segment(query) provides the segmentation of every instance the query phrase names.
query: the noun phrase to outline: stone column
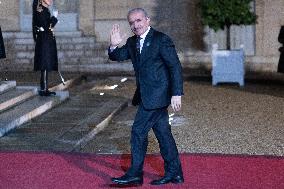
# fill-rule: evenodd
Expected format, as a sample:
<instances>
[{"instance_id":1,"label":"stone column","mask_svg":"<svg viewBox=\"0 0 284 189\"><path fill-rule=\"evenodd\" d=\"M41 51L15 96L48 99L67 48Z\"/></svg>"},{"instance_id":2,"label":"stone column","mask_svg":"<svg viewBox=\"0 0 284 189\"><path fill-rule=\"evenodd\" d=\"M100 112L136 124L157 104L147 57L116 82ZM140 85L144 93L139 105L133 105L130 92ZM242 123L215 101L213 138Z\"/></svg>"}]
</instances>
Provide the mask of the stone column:
<instances>
[{"instance_id":1,"label":"stone column","mask_svg":"<svg viewBox=\"0 0 284 189\"><path fill-rule=\"evenodd\" d=\"M280 46L277 39L281 25L281 22L283 25L284 21L284 12L283 14L284 6L284 1L282 0L274 0L273 3L263 0L259 0L257 1L256 2L256 13L258 16L258 23L256 26L256 55L259 56L274 56L279 54L278 49Z\"/></svg>"},{"instance_id":2,"label":"stone column","mask_svg":"<svg viewBox=\"0 0 284 189\"><path fill-rule=\"evenodd\" d=\"M107 0L109 1L101 0L96 0L95 3L95 32L97 41L108 42L109 40L109 33L111 29L113 24L119 24L121 29L121 32L126 34L128 36L132 35L128 24L126 16L129 9L132 8L139 6L140 1L136 0Z\"/></svg>"},{"instance_id":3,"label":"stone column","mask_svg":"<svg viewBox=\"0 0 284 189\"><path fill-rule=\"evenodd\" d=\"M20 30L19 11L19 1L17 0L1 0L0 9L0 24L3 32L4 31L18 31Z\"/></svg>"},{"instance_id":4,"label":"stone column","mask_svg":"<svg viewBox=\"0 0 284 189\"><path fill-rule=\"evenodd\" d=\"M255 53L256 55L260 55L262 54L263 38L262 36L265 34L263 34L264 20L264 8L265 2L264 0L260 0L255 3L255 7L256 15L258 16L257 21L258 23L256 25L256 34L255 32L256 38L256 42L255 47L256 51Z\"/></svg>"},{"instance_id":5,"label":"stone column","mask_svg":"<svg viewBox=\"0 0 284 189\"><path fill-rule=\"evenodd\" d=\"M127 10L127 0L107 0L109 1L101 0L96 0L95 3L95 30L96 36L98 41L109 41L109 32L111 28L114 23L118 23L123 29L121 29L123 33L124 32L126 31L124 29L127 25L125 15L126 15L125 11Z\"/></svg>"},{"instance_id":6,"label":"stone column","mask_svg":"<svg viewBox=\"0 0 284 189\"><path fill-rule=\"evenodd\" d=\"M93 0L80 0L79 7L79 30L81 30L82 31L84 35L95 35L94 25L95 9L95 1Z\"/></svg>"}]
</instances>

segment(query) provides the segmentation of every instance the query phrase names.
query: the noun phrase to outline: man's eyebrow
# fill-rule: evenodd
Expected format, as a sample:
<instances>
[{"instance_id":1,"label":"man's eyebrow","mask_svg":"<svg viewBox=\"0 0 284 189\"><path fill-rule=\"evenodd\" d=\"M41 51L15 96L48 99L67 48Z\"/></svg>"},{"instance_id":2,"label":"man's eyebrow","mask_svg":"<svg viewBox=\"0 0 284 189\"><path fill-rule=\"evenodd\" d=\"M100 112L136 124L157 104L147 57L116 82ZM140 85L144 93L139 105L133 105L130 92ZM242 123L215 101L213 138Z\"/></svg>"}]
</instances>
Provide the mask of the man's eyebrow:
<instances>
[{"instance_id":1,"label":"man's eyebrow","mask_svg":"<svg viewBox=\"0 0 284 189\"><path fill-rule=\"evenodd\" d=\"M143 19L138 18L140 19L136 19L132 21L129 21L129 23L134 23L136 21L141 21Z\"/></svg>"}]
</instances>

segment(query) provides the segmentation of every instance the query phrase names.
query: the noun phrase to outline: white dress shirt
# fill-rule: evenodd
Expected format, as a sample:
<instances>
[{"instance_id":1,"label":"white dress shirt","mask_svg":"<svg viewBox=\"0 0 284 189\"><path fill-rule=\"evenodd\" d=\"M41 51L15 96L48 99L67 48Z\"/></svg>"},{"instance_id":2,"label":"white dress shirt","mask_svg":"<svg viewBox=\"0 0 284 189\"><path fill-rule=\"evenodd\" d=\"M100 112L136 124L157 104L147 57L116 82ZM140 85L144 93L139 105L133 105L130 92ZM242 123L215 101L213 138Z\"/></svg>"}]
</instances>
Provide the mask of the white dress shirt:
<instances>
[{"instance_id":1,"label":"white dress shirt","mask_svg":"<svg viewBox=\"0 0 284 189\"><path fill-rule=\"evenodd\" d=\"M151 27L149 26L145 33L140 36L141 40L140 38L140 53L141 53L145 39L150 30Z\"/></svg>"}]
</instances>

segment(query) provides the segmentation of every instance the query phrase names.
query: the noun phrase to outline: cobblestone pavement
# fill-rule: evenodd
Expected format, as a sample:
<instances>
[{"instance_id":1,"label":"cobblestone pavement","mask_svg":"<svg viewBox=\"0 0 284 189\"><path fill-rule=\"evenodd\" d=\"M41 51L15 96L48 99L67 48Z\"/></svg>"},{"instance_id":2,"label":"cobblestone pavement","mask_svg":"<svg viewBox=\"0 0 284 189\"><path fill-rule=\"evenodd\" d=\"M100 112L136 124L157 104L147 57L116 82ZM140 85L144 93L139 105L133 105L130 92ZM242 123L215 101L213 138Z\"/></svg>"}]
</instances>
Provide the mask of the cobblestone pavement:
<instances>
[{"instance_id":1,"label":"cobblestone pavement","mask_svg":"<svg viewBox=\"0 0 284 189\"><path fill-rule=\"evenodd\" d=\"M199 153L243 154L248 155L265 155L284 156L284 82L280 81L249 79L242 89L238 85L232 84L223 84L213 87L209 78L203 77L189 77L185 79L184 88L185 94L182 99L183 103L182 111L174 114L170 108L172 131L176 140L177 145L180 152ZM96 136L86 147L82 149L82 152L100 153L130 153L130 148L129 144L131 127L136 111L136 107L130 106L119 114L107 128ZM124 83L128 86L122 86L120 92L115 94L130 98L134 90L134 80ZM150 132L149 139L148 153L159 153L158 145L153 133L154 132Z\"/></svg>"},{"instance_id":2,"label":"cobblestone pavement","mask_svg":"<svg viewBox=\"0 0 284 189\"><path fill-rule=\"evenodd\" d=\"M184 88L185 94L182 99L183 103L182 111L174 114L169 107L172 129L178 148L180 152L197 153L210 153L233 154L256 155L263 155L284 156L284 81L282 77L274 79L262 77L261 79L256 79L252 77L246 81L245 86L242 88L235 84L220 84L214 87L212 86L210 77L185 77ZM110 124L93 138L87 145L82 147L79 151L83 153L111 153L115 154L126 153L130 153L129 149L130 133L131 127L137 108L130 105L116 116ZM135 89L135 81L133 77L120 76L99 78L95 76L88 76L88 82L84 86L89 85L88 89L93 91L94 94L101 94L120 97L130 100ZM158 153L159 150L157 142L152 132L149 132L149 140L148 153ZM70 92L72 93L78 93L82 90L80 86ZM123 77L128 79L122 83Z\"/></svg>"}]
</instances>

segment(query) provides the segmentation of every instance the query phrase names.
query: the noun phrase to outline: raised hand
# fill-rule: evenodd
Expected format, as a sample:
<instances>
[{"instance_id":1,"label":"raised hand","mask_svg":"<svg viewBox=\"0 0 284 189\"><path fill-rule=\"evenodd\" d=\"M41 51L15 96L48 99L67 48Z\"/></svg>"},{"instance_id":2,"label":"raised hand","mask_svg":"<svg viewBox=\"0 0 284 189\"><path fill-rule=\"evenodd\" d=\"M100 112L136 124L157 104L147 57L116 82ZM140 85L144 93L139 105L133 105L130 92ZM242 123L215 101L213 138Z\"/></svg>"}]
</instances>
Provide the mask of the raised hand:
<instances>
[{"instance_id":1,"label":"raised hand","mask_svg":"<svg viewBox=\"0 0 284 189\"><path fill-rule=\"evenodd\" d=\"M120 29L118 24L114 24L111 31L110 36L110 47L112 48L116 47L122 42L123 38L120 33Z\"/></svg>"}]
</instances>

